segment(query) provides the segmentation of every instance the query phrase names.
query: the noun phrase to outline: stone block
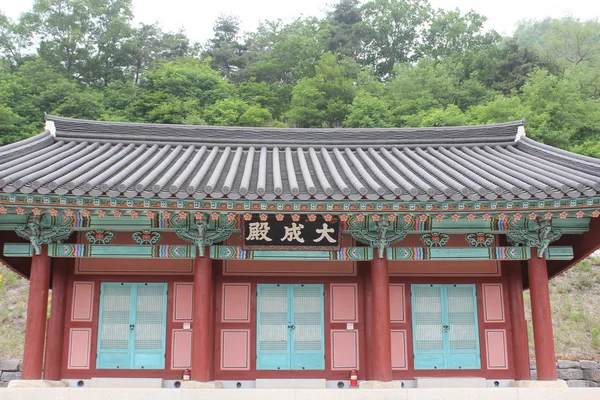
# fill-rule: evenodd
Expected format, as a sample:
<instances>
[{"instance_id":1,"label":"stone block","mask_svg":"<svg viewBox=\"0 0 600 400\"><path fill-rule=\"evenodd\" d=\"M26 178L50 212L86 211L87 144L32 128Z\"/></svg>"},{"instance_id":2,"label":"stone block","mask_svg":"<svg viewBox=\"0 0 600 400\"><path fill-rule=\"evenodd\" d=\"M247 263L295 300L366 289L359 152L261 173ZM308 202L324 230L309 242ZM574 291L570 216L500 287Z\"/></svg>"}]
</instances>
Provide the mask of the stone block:
<instances>
[{"instance_id":1,"label":"stone block","mask_svg":"<svg viewBox=\"0 0 600 400\"><path fill-rule=\"evenodd\" d=\"M485 378L415 378L415 387L420 389L423 388L439 388L443 389L448 388L487 388L487 383Z\"/></svg>"},{"instance_id":2,"label":"stone block","mask_svg":"<svg viewBox=\"0 0 600 400\"><path fill-rule=\"evenodd\" d=\"M2 372L2 374L0 380L1 381L8 382L14 380L20 380L22 375L21 372Z\"/></svg>"},{"instance_id":3,"label":"stone block","mask_svg":"<svg viewBox=\"0 0 600 400\"><path fill-rule=\"evenodd\" d=\"M255 384L256 389L326 389L326 385L327 383L325 379L256 379Z\"/></svg>"},{"instance_id":4,"label":"stone block","mask_svg":"<svg viewBox=\"0 0 600 400\"><path fill-rule=\"evenodd\" d=\"M564 360L558 360L557 363L558 368L561 369L565 369L580 368L580 364L578 361Z\"/></svg>"},{"instance_id":5,"label":"stone block","mask_svg":"<svg viewBox=\"0 0 600 400\"><path fill-rule=\"evenodd\" d=\"M596 387L599 385L596 383L591 381L585 380L568 380L566 384L570 387Z\"/></svg>"},{"instance_id":6,"label":"stone block","mask_svg":"<svg viewBox=\"0 0 600 400\"><path fill-rule=\"evenodd\" d=\"M579 362L582 369L596 369L600 368L600 363L599 363L595 361L583 360Z\"/></svg>"},{"instance_id":7,"label":"stone block","mask_svg":"<svg viewBox=\"0 0 600 400\"><path fill-rule=\"evenodd\" d=\"M150 389L155 388L159 389L162 388L162 378L92 378L89 387L94 388L143 388Z\"/></svg>"},{"instance_id":8,"label":"stone block","mask_svg":"<svg viewBox=\"0 0 600 400\"><path fill-rule=\"evenodd\" d=\"M191 380L189 381L183 381L182 380L180 389L222 389L223 387L222 383L217 381L207 382L200 382Z\"/></svg>"},{"instance_id":9,"label":"stone block","mask_svg":"<svg viewBox=\"0 0 600 400\"><path fill-rule=\"evenodd\" d=\"M67 387L67 383L62 381L38 380L13 380L9 382L8 389L21 388L63 388Z\"/></svg>"},{"instance_id":10,"label":"stone block","mask_svg":"<svg viewBox=\"0 0 600 400\"><path fill-rule=\"evenodd\" d=\"M600 382L600 369L586 369L582 371L583 373L583 379L598 382Z\"/></svg>"},{"instance_id":11,"label":"stone block","mask_svg":"<svg viewBox=\"0 0 600 400\"><path fill-rule=\"evenodd\" d=\"M598 387L598 385L596 382L588 381L576 380L578 381L567 381L567 385L570 387Z\"/></svg>"},{"instance_id":12,"label":"stone block","mask_svg":"<svg viewBox=\"0 0 600 400\"><path fill-rule=\"evenodd\" d=\"M21 360L0 360L0 371L19 371L20 361Z\"/></svg>"},{"instance_id":13,"label":"stone block","mask_svg":"<svg viewBox=\"0 0 600 400\"><path fill-rule=\"evenodd\" d=\"M566 381L562 380L557 380L555 381L514 381L510 383L511 387L531 389L552 388L568 388Z\"/></svg>"},{"instance_id":14,"label":"stone block","mask_svg":"<svg viewBox=\"0 0 600 400\"><path fill-rule=\"evenodd\" d=\"M560 369L557 371L559 380L560 379L567 380L579 380L583 379L583 371L580 369L571 368L573 369Z\"/></svg>"},{"instance_id":15,"label":"stone block","mask_svg":"<svg viewBox=\"0 0 600 400\"><path fill-rule=\"evenodd\" d=\"M532 370L530 371L531 375L531 380L537 380L537 370Z\"/></svg>"},{"instance_id":16,"label":"stone block","mask_svg":"<svg viewBox=\"0 0 600 400\"><path fill-rule=\"evenodd\" d=\"M379 381L363 381L359 383L359 388L362 389L401 389L402 387L402 382L398 381L385 382Z\"/></svg>"},{"instance_id":17,"label":"stone block","mask_svg":"<svg viewBox=\"0 0 600 400\"><path fill-rule=\"evenodd\" d=\"M534 360L530 360L529 362L530 366L530 370L535 370L536 368L536 361Z\"/></svg>"}]
</instances>

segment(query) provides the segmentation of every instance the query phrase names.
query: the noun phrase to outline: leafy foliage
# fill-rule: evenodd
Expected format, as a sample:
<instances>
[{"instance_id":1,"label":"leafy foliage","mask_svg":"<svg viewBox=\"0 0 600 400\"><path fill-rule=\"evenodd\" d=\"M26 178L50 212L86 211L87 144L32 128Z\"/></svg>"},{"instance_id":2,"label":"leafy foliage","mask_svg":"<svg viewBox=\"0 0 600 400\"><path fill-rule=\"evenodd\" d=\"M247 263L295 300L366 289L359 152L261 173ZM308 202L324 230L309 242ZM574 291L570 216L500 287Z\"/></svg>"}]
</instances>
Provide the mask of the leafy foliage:
<instances>
[{"instance_id":1,"label":"leafy foliage","mask_svg":"<svg viewBox=\"0 0 600 400\"><path fill-rule=\"evenodd\" d=\"M600 157L600 22L567 18L523 21L512 37L503 37L496 32L485 29L486 17L477 13L435 9L425 0L338 0L322 18L301 17L292 22L265 21L253 32L240 33L240 17L225 14L215 20L213 37L204 44L191 43L184 32L164 32L157 23L133 25L132 0L34 0L32 9L15 22L0 13L0 146L42 131L44 112L79 118L165 123L258 126L331 127L396 127L483 124L525 119L527 134L536 140L591 156Z\"/></svg>"}]
</instances>

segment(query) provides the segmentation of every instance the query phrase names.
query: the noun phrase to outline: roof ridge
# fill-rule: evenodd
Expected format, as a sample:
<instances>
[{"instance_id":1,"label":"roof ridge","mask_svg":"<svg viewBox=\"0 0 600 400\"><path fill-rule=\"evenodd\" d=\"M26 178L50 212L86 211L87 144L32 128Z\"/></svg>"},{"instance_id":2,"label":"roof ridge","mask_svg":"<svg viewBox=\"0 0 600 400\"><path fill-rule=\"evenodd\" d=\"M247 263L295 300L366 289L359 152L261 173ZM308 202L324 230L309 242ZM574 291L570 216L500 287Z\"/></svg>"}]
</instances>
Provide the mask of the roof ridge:
<instances>
[{"instance_id":1,"label":"roof ridge","mask_svg":"<svg viewBox=\"0 0 600 400\"><path fill-rule=\"evenodd\" d=\"M276 127L256 127L234 126L206 125L170 124L140 122L112 121L81 119L68 117L64 117L46 114L45 121L68 122L74 122L114 126L133 126L182 129L200 129L204 128L211 129L219 129L237 131L241 130L248 131L304 131L308 132L325 131L358 131L371 132L375 130L398 132L407 132L427 130L438 131L461 129L461 130L484 129L498 127L503 127L522 126L525 120L523 119L499 123L471 125L450 126L405 127L359 128L308 128L286 127L282 128Z\"/></svg>"},{"instance_id":2,"label":"roof ridge","mask_svg":"<svg viewBox=\"0 0 600 400\"><path fill-rule=\"evenodd\" d=\"M189 125L140 123L84 120L46 115L46 119L53 122L56 127L56 137L74 141L86 140L104 142L127 142L195 144L234 145L266 147L280 146L285 147L314 146L318 147L327 146L337 147L342 143L348 146L397 146L422 144L435 145L454 144L513 143L523 120L496 124L465 126L395 128L293 128L201 126Z\"/></svg>"}]
</instances>

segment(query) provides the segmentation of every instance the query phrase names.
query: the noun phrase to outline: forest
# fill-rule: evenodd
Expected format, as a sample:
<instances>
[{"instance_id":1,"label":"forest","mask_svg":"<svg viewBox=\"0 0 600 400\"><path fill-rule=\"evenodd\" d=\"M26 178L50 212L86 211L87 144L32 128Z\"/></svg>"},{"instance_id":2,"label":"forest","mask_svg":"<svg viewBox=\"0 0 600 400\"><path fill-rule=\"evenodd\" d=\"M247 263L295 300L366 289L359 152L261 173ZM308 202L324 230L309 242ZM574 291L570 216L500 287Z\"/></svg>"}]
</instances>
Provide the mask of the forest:
<instances>
[{"instance_id":1,"label":"forest","mask_svg":"<svg viewBox=\"0 0 600 400\"><path fill-rule=\"evenodd\" d=\"M132 0L35 0L31 9L13 21L0 11L0 146L43 131L44 113L85 119L178 124L271 127L402 127L476 125L525 119L527 135L535 140L590 156L600 157L600 21L571 18L522 20L510 37L485 28L486 17L477 13L434 9L426 0L339 0L321 17L301 17L287 24L279 20L262 22L255 31L241 33L239 16L222 14L214 23L213 36L204 43L193 43L184 32L166 32L158 23L134 25Z\"/></svg>"}]
</instances>

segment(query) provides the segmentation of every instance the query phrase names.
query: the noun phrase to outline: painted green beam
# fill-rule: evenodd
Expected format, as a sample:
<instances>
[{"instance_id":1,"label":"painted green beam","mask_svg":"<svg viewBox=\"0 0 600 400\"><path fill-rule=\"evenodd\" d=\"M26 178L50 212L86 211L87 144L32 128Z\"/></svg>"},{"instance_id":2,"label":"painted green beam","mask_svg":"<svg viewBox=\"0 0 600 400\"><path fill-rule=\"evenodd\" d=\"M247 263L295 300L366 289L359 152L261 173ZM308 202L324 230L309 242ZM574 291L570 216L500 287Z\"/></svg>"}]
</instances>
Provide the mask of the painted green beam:
<instances>
[{"instance_id":1,"label":"painted green beam","mask_svg":"<svg viewBox=\"0 0 600 400\"><path fill-rule=\"evenodd\" d=\"M195 257L196 251L195 246L183 245L163 245L149 246L127 245L95 245L55 244L48 247L48 252L51 257L76 258L114 258L147 259L171 258L176 259L191 259ZM525 260L531 257L530 248L520 247L445 247L441 248L413 247L394 247L386 251L387 259L394 261L421 261L425 260L438 261L473 260ZM240 247L215 245L210 247L210 258L215 259L271 260L342 261L348 260L357 261L367 261L373 259L373 248L367 247L351 247L343 248L339 251L262 251L258 250L250 251L244 250ZM9 243L4 245L4 257L31 257L33 253L33 247L27 243L13 244ZM574 257L572 247L557 247L548 247L547 260L570 260Z\"/></svg>"}]
</instances>

